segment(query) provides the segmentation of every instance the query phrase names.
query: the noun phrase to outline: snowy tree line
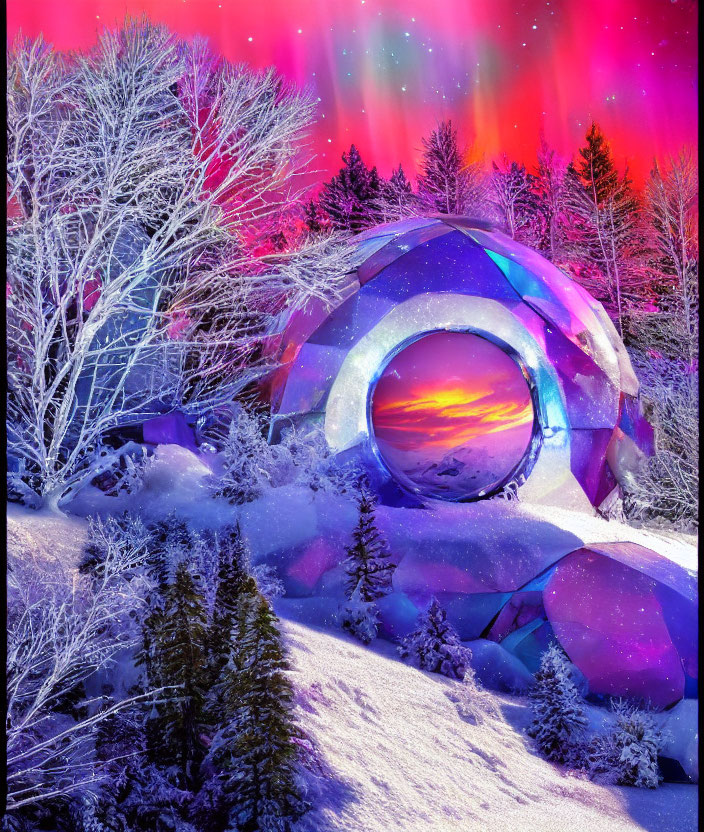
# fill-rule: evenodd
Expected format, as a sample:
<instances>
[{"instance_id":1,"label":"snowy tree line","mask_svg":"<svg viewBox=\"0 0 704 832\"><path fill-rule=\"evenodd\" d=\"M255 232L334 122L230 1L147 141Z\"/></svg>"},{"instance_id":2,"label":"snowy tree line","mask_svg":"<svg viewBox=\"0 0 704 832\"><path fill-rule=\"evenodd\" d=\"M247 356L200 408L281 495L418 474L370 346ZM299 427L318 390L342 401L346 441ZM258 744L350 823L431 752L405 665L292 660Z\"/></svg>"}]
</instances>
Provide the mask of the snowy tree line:
<instances>
[{"instance_id":1,"label":"snowy tree line","mask_svg":"<svg viewBox=\"0 0 704 832\"><path fill-rule=\"evenodd\" d=\"M574 159L563 159L542 137L533 170L505 156L487 166L460 145L455 127L449 121L440 123L423 141L416 188L400 166L385 181L374 167L368 168L354 144L343 156L343 167L306 206L306 221L313 234L333 229L350 236L379 223L417 215L460 214L490 222L518 241L535 248L603 303L630 351L642 381L643 397L656 430L657 452L625 494L627 515L639 521L667 520L687 529L698 522L698 438L693 428L698 418L698 168L692 151L685 149L664 163L655 162L642 192L635 188L627 170L619 170L609 143L598 125L592 123Z\"/></svg>"},{"instance_id":2,"label":"snowy tree line","mask_svg":"<svg viewBox=\"0 0 704 832\"><path fill-rule=\"evenodd\" d=\"M304 739L293 717L293 691L277 619L249 561L246 544L237 525L199 532L173 514L148 526L131 515L90 522L90 538L77 571L70 574L19 559L12 561L8 641L8 810L4 828L34 830L51 820L53 829L75 832L258 831L285 830L307 808L300 769ZM133 680L127 692L119 691L125 679Z\"/></svg>"},{"instance_id":3,"label":"snowy tree line","mask_svg":"<svg viewBox=\"0 0 704 832\"><path fill-rule=\"evenodd\" d=\"M537 248L605 304L643 372L643 391L656 426L658 453L626 496L628 514L644 522L664 518L686 527L697 519L698 453L689 427L697 418L698 314L697 166L691 152L655 165L642 194L618 167L600 127L592 124L574 160L563 159L542 139L534 169L504 157L487 166L461 146L452 122L443 122L425 138L415 184L399 166L387 180L366 165L354 144L343 157L344 167L309 201L297 183L311 158L305 139L314 111L312 100L269 70L260 73L213 56L202 41L187 42L144 20L128 20L120 30L104 32L88 53L64 55L38 40L17 39L8 54L8 213L7 242L9 490L12 497L36 506L64 507L82 487L119 465L135 448L110 440L115 430L172 409L198 415L224 404L274 368L268 345L293 311L313 297L335 303L350 256L341 239L379 222L428 213L468 214L498 224L512 237Z\"/></svg>"}]
</instances>

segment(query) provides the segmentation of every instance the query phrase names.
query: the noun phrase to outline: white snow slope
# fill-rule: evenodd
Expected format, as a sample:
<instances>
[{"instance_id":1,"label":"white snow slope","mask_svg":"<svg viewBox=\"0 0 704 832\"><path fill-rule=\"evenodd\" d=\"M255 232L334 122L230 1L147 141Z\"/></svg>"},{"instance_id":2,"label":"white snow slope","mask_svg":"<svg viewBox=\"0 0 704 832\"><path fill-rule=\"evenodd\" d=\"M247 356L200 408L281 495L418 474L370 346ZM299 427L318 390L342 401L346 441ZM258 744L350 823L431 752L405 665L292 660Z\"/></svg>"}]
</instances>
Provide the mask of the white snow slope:
<instances>
[{"instance_id":1,"label":"white snow slope","mask_svg":"<svg viewBox=\"0 0 704 832\"><path fill-rule=\"evenodd\" d=\"M314 809L297 825L300 832L527 832L675 832L688 832L697 828L697 786L668 784L654 791L602 786L566 773L537 756L521 728L529 718L524 699L492 694L502 714L486 717L477 726L464 721L447 695L460 684L408 667L395 659L392 645L377 641L371 650L348 638L285 621L284 628L291 653L301 722L317 750L320 773L312 779Z\"/></svg>"},{"instance_id":2,"label":"white snow slope","mask_svg":"<svg viewBox=\"0 0 704 832\"><path fill-rule=\"evenodd\" d=\"M368 649L338 631L322 631L286 619L287 598L277 602L293 665L292 677L298 691L299 719L315 748L316 772L309 777L314 808L298 825L298 832L528 832L688 832L697 828L697 786L666 784L654 791L602 786L568 774L538 757L523 730L529 717L525 699L486 693L500 709L500 716L487 715L479 725L463 721L447 694L457 689L458 683L408 667L397 660L393 645L378 640ZM86 536L86 520L34 512L8 505L8 549L16 556L55 560L58 566L73 565ZM583 525L594 524L596 539L617 539L628 529L596 518L582 518ZM694 549L689 542L662 539L669 556L690 566ZM568 527L576 521L570 512L550 519ZM610 526L608 538L600 531L603 525Z\"/></svg>"}]
</instances>

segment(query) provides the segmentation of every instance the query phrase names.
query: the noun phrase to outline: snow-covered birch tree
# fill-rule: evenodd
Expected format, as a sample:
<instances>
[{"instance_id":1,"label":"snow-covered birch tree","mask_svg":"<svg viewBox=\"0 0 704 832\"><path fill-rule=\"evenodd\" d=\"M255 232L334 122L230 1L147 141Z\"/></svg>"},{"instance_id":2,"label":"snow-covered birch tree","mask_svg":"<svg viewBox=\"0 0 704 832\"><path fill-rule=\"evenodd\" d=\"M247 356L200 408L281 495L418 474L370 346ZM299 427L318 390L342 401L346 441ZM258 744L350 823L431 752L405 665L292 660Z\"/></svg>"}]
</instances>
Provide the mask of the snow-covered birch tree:
<instances>
[{"instance_id":1,"label":"snow-covered birch tree","mask_svg":"<svg viewBox=\"0 0 704 832\"><path fill-rule=\"evenodd\" d=\"M25 498L57 508L97 474L114 463L114 453L103 446L105 431L174 407L198 409L226 400L270 365L263 343L283 313L313 297L334 298L345 264L336 244L328 238L302 239L285 248L271 246L269 230L297 202L297 177L308 159L303 142L313 111L312 101L269 70L257 72L216 59L202 42L185 43L157 24L128 20L120 31L105 31L90 53L64 57L41 40L17 39L8 58L8 279L8 448L12 464L11 487Z\"/></svg>"}]
</instances>

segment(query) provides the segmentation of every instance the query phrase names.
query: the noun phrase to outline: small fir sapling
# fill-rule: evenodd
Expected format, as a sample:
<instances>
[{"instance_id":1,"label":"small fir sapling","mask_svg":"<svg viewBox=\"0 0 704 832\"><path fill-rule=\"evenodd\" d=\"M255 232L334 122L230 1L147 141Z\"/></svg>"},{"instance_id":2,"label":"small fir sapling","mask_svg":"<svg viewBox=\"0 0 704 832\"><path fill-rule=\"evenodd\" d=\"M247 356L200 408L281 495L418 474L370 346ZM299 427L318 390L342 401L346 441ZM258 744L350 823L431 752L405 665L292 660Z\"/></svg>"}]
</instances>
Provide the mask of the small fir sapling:
<instances>
[{"instance_id":1,"label":"small fir sapling","mask_svg":"<svg viewBox=\"0 0 704 832\"><path fill-rule=\"evenodd\" d=\"M494 697L477 682L475 672L471 666L467 665L465 671L462 684L447 693L448 698L455 703L458 713L463 719L471 724L481 724L488 717L499 717L499 712Z\"/></svg>"},{"instance_id":2,"label":"small fir sapling","mask_svg":"<svg viewBox=\"0 0 704 832\"><path fill-rule=\"evenodd\" d=\"M360 587L358 586L346 603L342 606L339 616L339 622L342 629L348 632L363 643L368 645L378 634L378 614L375 602L365 601L361 598Z\"/></svg>"},{"instance_id":3,"label":"small fir sapling","mask_svg":"<svg viewBox=\"0 0 704 832\"><path fill-rule=\"evenodd\" d=\"M472 652L461 644L457 631L446 619L446 611L442 608L437 599L433 596L427 609L419 614L416 629L403 638L398 648L401 658L409 664L422 670L438 673L454 679L463 679L469 667Z\"/></svg>"},{"instance_id":4,"label":"small fir sapling","mask_svg":"<svg viewBox=\"0 0 704 832\"><path fill-rule=\"evenodd\" d=\"M596 735L589 744L588 753L588 765L591 776L607 782L641 788L656 788L662 779L658 765L658 756L662 749L664 742L663 734L657 726L650 712L622 700L612 702L612 708L616 716L616 723L607 733Z\"/></svg>"},{"instance_id":5,"label":"small fir sapling","mask_svg":"<svg viewBox=\"0 0 704 832\"><path fill-rule=\"evenodd\" d=\"M366 602L372 602L389 593L392 588L392 577L395 566L388 552L387 543L377 526L375 517L376 499L365 478L360 478L358 488L358 521L353 533L353 544L346 549L347 556L343 563L346 574L345 586L347 597L351 599L353 592L358 591L360 600Z\"/></svg>"},{"instance_id":6,"label":"small fir sapling","mask_svg":"<svg viewBox=\"0 0 704 832\"><path fill-rule=\"evenodd\" d=\"M572 678L570 663L561 649L554 642L541 656L540 668L535 675L536 683L531 691L532 720L527 730L528 735L535 739L540 751L549 760L558 763L580 765L587 719L582 699Z\"/></svg>"}]
</instances>

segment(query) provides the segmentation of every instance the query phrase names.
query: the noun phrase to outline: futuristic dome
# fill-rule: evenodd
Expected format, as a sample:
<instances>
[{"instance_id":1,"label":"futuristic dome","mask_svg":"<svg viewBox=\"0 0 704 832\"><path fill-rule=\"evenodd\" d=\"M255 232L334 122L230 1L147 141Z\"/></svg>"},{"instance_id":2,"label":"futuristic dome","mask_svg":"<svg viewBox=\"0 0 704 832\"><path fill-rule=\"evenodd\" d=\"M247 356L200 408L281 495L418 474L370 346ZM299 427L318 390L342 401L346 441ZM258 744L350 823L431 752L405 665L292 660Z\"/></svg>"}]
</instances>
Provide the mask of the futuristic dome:
<instances>
[{"instance_id":1,"label":"futuristic dome","mask_svg":"<svg viewBox=\"0 0 704 832\"><path fill-rule=\"evenodd\" d=\"M383 497L413 494L418 499L472 500L495 494L511 482L522 497L548 503L599 506L644 453L651 453L652 431L642 415L638 398L638 383L623 344L601 304L541 256L481 222L461 217L440 216L407 220L371 229L353 240L355 264L341 303L332 311L317 302L292 317L277 349L281 368L271 380L272 442L292 423L321 423L333 452L357 456L372 473Z\"/></svg>"}]
</instances>

